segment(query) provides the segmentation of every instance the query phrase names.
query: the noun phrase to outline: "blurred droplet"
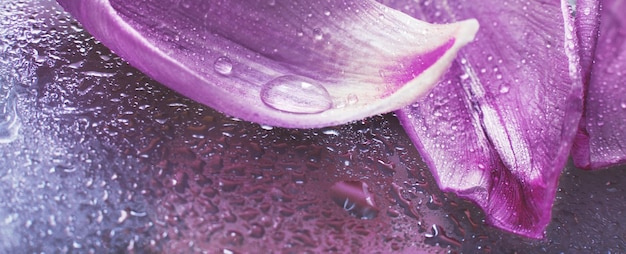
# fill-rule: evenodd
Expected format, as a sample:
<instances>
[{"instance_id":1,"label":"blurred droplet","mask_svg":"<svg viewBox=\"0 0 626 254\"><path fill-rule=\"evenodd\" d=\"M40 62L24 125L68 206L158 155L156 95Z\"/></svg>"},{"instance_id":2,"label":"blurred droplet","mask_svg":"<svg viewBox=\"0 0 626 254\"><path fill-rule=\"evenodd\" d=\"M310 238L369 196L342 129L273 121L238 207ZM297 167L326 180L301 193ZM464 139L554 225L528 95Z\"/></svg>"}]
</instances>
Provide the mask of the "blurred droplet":
<instances>
[{"instance_id":1,"label":"blurred droplet","mask_svg":"<svg viewBox=\"0 0 626 254\"><path fill-rule=\"evenodd\" d=\"M359 181L342 181L334 184L330 190L332 199L345 210L356 217L364 219L371 219L375 218L379 210L376 206L373 195L369 192L367 183Z\"/></svg>"}]
</instances>

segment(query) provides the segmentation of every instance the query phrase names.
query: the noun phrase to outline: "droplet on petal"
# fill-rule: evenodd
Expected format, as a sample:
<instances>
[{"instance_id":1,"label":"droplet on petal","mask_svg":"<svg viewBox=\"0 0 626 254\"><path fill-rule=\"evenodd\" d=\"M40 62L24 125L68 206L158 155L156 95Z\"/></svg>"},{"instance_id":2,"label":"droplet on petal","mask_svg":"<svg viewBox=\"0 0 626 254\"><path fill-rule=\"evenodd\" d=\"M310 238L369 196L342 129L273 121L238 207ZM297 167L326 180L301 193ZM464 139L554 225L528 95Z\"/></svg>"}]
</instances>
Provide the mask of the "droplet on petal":
<instances>
[{"instance_id":1,"label":"droplet on petal","mask_svg":"<svg viewBox=\"0 0 626 254\"><path fill-rule=\"evenodd\" d=\"M227 75L231 74L233 68L233 64L231 60L227 57L218 57L214 64L214 70L223 75Z\"/></svg>"},{"instance_id":2,"label":"droplet on petal","mask_svg":"<svg viewBox=\"0 0 626 254\"><path fill-rule=\"evenodd\" d=\"M175 1L148 0L138 1L113 0L101 1L58 0L89 32L135 67L181 94L230 115L246 120L274 126L298 128L322 127L340 124L395 110L412 103L432 89L454 60L458 51L473 40L479 26L477 20L471 19L449 24L432 24L421 21L374 1L310 1L298 0L283 2L272 0L239 1L231 0L208 1L202 0L186 0L182 5ZM306 83L294 84L281 77L292 76L304 79Z\"/></svg>"},{"instance_id":3,"label":"droplet on petal","mask_svg":"<svg viewBox=\"0 0 626 254\"><path fill-rule=\"evenodd\" d=\"M326 89L316 81L296 76L289 75L276 78L265 84L262 88L260 96L263 102L268 106L285 112L301 114L310 114L323 112L331 108L333 104L330 95Z\"/></svg>"}]
</instances>

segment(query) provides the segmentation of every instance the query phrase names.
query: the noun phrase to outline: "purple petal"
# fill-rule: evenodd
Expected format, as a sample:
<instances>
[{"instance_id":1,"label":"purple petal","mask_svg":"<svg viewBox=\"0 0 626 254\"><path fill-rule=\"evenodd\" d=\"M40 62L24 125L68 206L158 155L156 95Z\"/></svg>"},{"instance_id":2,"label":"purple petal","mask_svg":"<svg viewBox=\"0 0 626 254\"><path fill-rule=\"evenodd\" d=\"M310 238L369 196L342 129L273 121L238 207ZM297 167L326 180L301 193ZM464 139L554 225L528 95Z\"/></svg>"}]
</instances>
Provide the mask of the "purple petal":
<instances>
[{"instance_id":1,"label":"purple petal","mask_svg":"<svg viewBox=\"0 0 626 254\"><path fill-rule=\"evenodd\" d=\"M626 15L626 1L620 0L602 0L600 31L600 36L597 43L597 47L589 81L585 101L585 111L574 145L572 153L575 165L582 168L597 169L626 163Z\"/></svg>"},{"instance_id":2,"label":"purple petal","mask_svg":"<svg viewBox=\"0 0 626 254\"><path fill-rule=\"evenodd\" d=\"M471 40L479 27L475 19L447 25L434 25L419 21L373 1L275 1L257 0L241 1L227 0L215 1L195 0L173 1L151 0L137 1L115 0L59 0L62 6L76 17L93 35L136 67L152 77L184 95L228 114L248 120L277 126L294 127L315 127L339 124L394 110L411 103L429 90L446 70L460 48Z\"/></svg>"},{"instance_id":3,"label":"purple petal","mask_svg":"<svg viewBox=\"0 0 626 254\"><path fill-rule=\"evenodd\" d=\"M451 191L472 200L484 209L489 223L502 229L533 238L541 238L550 218L559 175L567 159L582 109L582 81L580 75L577 41L574 37L573 22L566 2L522 1L491 1L469 4L450 4L431 2L414 10L415 15L428 15L426 20L447 22L468 17L479 17L480 24L486 24L477 35L475 42L459 52L459 60L454 63L444 79L423 101L397 111L398 117L444 191Z\"/></svg>"},{"instance_id":4,"label":"purple petal","mask_svg":"<svg viewBox=\"0 0 626 254\"><path fill-rule=\"evenodd\" d=\"M587 83L590 76L593 59L595 52L599 29L600 17L600 5L599 0L576 0L576 13L575 24L577 31L577 35L580 43L581 67L584 75L583 80Z\"/></svg>"}]
</instances>

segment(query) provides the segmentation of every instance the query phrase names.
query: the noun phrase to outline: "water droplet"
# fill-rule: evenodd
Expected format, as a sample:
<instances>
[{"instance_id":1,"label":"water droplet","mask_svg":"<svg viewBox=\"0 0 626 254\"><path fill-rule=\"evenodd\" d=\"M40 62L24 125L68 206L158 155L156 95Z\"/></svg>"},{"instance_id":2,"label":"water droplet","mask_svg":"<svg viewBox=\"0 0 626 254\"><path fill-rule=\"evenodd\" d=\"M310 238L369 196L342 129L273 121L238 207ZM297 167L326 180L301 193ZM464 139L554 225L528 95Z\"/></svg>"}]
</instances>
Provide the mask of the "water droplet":
<instances>
[{"instance_id":1,"label":"water droplet","mask_svg":"<svg viewBox=\"0 0 626 254\"><path fill-rule=\"evenodd\" d=\"M509 92L510 88L508 84L502 84L500 87L499 91L501 94L505 94Z\"/></svg>"},{"instance_id":2,"label":"water droplet","mask_svg":"<svg viewBox=\"0 0 626 254\"><path fill-rule=\"evenodd\" d=\"M288 75L279 77L265 84L261 90L261 98L264 103L270 107L279 110L292 113L305 114L310 114L323 112L331 108L333 104L329 93L322 85L312 80L301 77Z\"/></svg>"},{"instance_id":3,"label":"water droplet","mask_svg":"<svg viewBox=\"0 0 626 254\"><path fill-rule=\"evenodd\" d=\"M244 236L240 233L237 231L228 231L225 236L224 238L224 242L229 245L234 246L239 246L243 244L244 240Z\"/></svg>"},{"instance_id":4,"label":"water droplet","mask_svg":"<svg viewBox=\"0 0 626 254\"><path fill-rule=\"evenodd\" d=\"M233 67L232 61L227 57L218 57L214 64L214 70L223 75L230 75L232 71Z\"/></svg>"},{"instance_id":5,"label":"water droplet","mask_svg":"<svg viewBox=\"0 0 626 254\"><path fill-rule=\"evenodd\" d=\"M356 94L352 94L352 93L348 95L347 100L348 104L351 105L356 104L358 101L358 96Z\"/></svg>"},{"instance_id":6,"label":"water droplet","mask_svg":"<svg viewBox=\"0 0 626 254\"><path fill-rule=\"evenodd\" d=\"M321 29L319 28L315 28L313 31L314 35L314 39L318 41L322 40L323 38L323 33Z\"/></svg>"},{"instance_id":7,"label":"water droplet","mask_svg":"<svg viewBox=\"0 0 626 254\"><path fill-rule=\"evenodd\" d=\"M10 143L18 138L18 132L21 126L21 123L17 113L17 104L16 102L17 98L15 93L11 91L8 95L4 105L0 105L0 144L6 143Z\"/></svg>"},{"instance_id":8,"label":"water droplet","mask_svg":"<svg viewBox=\"0 0 626 254\"><path fill-rule=\"evenodd\" d=\"M123 223L128 217L128 212L125 210L121 210L120 212L120 216L118 218L117 223Z\"/></svg>"},{"instance_id":9,"label":"water droplet","mask_svg":"<svg viewBox=\"0 0 626 254\"><path fill-rule=\"evenodd\" d=\"M261 225L254 223L250 226L249 233L249 235L254 238L262 238L265 233L265 230Z\"/></svg>"},{"instance_id":10,"label":"water droplet","mask_svg":"<svg viewBox=\"0 0 626 254\"><path fill-rule=\"evenodd\" d=\"M620 106L622 109L626 109L626 102L622 102L620 105Z\"/></svg>"},{"instance_id":11,"label":"water droplet","mask_svg":"<svg viewBox=\"0 0 626 254\"><path fill-rule=\"evenodd\" d=\"M441 226L434 224L431 229L431 233L427 233L425 234L426 240L425 242L432 245L448 245L453 247L457 247L457 248L461 246L461 244L457 239L447 236L444 230Z\"/></svg>"},{"instance_id":12,"label":"water droplet","mask_svg":"<svg viewBox=\"0 0 626 254\"><path fill-rule=\"evenodd\" d=\"M342 181L334 184L330 190L332 199L345 210L351 214L362 219L371 219L375 218L379 211L375 204L373 195L369 192L367 183L359 181Z\"/></svg>"}]
</instances>

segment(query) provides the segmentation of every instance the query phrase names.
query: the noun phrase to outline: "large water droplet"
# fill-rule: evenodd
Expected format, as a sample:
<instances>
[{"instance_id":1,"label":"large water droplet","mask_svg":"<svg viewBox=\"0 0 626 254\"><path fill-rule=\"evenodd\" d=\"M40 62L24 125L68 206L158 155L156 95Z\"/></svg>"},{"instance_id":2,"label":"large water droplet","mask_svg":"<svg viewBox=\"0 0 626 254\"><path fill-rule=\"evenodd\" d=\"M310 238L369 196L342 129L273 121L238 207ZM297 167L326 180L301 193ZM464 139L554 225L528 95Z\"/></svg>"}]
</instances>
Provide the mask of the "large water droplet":
<instances>
[{"instance_id":1,"label":"large water droplet","mask_svg":"<svg viewBox=\"0 0 626 254\"><path fill-rule=\"evenodd\" d=\"M18 116L16 106L17 105L16 100L17 100L15 92L9 92L6 100L4 105L0 105L0 144L5 143L9 143L15 140L18 136L18 132L21 126L21 123Z\"/></svg>"},{"instance_id":2,"label":"large water droplet","mask_svg":"<svg viewBox=\"0 0 626 254\"><path fill-rule=\"evenodd\" d=\"M288 75L279 77L267 83L262 87L261 94L262 101L267 105L278 110L292 113L307 114L318 113L323 112L331 108L333 104L329 93L322 85L312 80L296 76Z\"/></svg>"},{"instance_id":3,"label":"large water droplet","mask_svg":"<svg viewBox=\"0 0 626 254\"><path fill-rule=\"evenodd\" d=\"M220 57L215 61L214 66L214 70L223 75L230 75L232 71L233 67L232 61L229 58L225 57Z\"/></svg>"},{"instance_id":4,"label":"large water droplet","mask_svg":"<svg viewBox=\"0 0 626 254\"><path fill-rule=\"evenodd\" d=\"M373 195L369 192L367 183L359 181L342 181L334 184L330 190L332 199L345 210L357 217L364 219L371 219L375 218L379 211L375 204Z\"/></svg>"}]
</instances>

